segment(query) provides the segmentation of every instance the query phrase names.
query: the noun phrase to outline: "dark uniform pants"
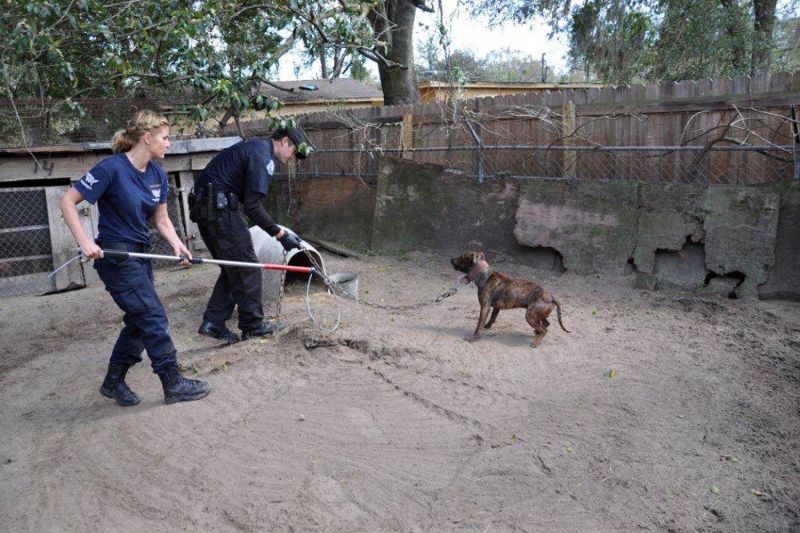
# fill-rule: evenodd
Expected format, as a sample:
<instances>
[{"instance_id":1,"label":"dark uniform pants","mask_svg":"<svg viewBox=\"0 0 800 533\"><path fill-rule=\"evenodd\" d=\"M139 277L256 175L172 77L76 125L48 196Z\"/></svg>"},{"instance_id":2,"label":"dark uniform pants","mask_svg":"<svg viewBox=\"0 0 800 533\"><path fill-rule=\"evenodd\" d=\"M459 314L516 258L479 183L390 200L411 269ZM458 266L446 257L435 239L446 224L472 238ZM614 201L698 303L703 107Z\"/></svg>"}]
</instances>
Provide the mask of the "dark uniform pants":
<instances>
[{"instance_id":1,"label":"dark uniform pants","mask_svg":"<svg viewBox=\"0 0 800 533\"><path fill-rule=\"evenodd\" d=\"M111 355L110 363L131 366L142 361L141 353L146 348L154 372L159 374L171 367L177 366L176 350L170 336L166 313L155 291L151 261L144 259L104 256L104 258L95 260L94 265L106 289L123 312L125 326L120 333Z\"/></svg>"},{"instance_id":2,"label":"dark uniform pants","mask_svg":"<svg viewBox=\"0 0 800 533\"><path fill-rule=\"evenodd\" d=\"M262 300L262 271L256 268L230 267L222 266L204 315L203 319L221 327L232 315L234 308L238 307L238 327L243 331L253 329L261 324L264 319ZM225 208L215 212L216 220L210 221L205 217L198 215L197 222L202 238L214 259L248 262L258 262L249 230L239 211Z\"/></svg>"}]
</instances>

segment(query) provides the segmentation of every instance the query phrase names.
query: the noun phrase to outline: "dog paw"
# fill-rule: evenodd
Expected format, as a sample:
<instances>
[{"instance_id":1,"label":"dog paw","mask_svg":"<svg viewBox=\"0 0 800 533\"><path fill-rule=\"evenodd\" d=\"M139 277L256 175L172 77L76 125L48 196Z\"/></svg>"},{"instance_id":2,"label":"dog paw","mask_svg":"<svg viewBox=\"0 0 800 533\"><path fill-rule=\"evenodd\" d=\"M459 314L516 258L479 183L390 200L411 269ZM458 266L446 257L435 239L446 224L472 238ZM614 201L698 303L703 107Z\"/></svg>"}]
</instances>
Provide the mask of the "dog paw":
<instances>
[{"instance_id":1,"label":"dog paw","mask_svg":"<svg viewBox=\"0 0 800 533\"><path fill-rule=\"evenodd\" d=\"M471 335L464 338L465 341L472 343L478 340L479 337L474 335Z\"/></svg>"}]
</instances>

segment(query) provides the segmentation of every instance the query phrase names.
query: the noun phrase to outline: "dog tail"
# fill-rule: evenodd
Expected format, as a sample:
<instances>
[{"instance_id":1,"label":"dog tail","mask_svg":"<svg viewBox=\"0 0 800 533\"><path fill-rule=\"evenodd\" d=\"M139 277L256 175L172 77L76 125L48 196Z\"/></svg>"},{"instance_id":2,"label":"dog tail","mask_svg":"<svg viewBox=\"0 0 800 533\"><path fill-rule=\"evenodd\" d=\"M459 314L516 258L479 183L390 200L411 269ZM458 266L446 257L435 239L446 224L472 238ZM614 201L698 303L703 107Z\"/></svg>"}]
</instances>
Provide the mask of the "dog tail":
<instances>
[{"instance_id":1,"label":"dog tail","mask_svg":"<svg viewBox=\"0 0 800 533\"><path fill-rule=\"evenodd\" d=\"M556 305L557 309L557 314L558 322L560 326L565 332L570 333L570 331L566 329L562 321L562 316L561 307L559 303L559 302L554 299L555 300L553 300Z\"/></svg>"}]
</instances>

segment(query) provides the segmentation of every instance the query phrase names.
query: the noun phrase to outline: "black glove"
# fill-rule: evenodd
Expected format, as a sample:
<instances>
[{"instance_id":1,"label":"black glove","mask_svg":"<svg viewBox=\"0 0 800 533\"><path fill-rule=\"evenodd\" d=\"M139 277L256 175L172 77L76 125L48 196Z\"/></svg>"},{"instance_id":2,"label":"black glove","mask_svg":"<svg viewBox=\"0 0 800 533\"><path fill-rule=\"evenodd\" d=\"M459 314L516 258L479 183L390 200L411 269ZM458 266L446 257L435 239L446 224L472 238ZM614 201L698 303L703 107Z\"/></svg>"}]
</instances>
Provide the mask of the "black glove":
<instances>
[{"instance_id":1,"label":"black glove","mask_svg":"<svg viewBox=\"0 0 800 533\"><path fill-rule=\"evenodd\" d=\"M285 231L284 236L278 239L286 252L290 251L295 248L301 248L301 242L300 238L296 235Z\"/></svg>"}]
</instances>

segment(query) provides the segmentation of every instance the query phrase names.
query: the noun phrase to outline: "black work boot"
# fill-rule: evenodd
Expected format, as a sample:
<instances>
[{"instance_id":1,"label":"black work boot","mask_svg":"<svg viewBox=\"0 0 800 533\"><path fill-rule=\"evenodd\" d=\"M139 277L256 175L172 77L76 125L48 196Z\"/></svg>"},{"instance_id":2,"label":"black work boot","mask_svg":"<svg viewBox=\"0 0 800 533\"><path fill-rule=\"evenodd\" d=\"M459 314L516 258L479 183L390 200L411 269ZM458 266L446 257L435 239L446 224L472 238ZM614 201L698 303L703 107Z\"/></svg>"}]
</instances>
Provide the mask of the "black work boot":
<instances>
[{"instance_id":1,"label":"black work boot","mask_svg":"<svg viewBox=\"0 0 800 533\"><path fill-rule=\"evenodd\" d=\"M183 401L191 401L198 400L206 396L210 390L210 385L206 382L184 378L177 366L168 368L163 374L158 374L162 382L165 398L165 403L171 404Z\"/></svg>"},{"instance_id":2,"label":"black work boot","mask_svg":"<svg viewBox=\"0 0 800 533\"><path fill-rule=\"evenodd\" d=\"M239 336L232 332L225 326L219 326L209 321L204 321L197 332L202 335L226 341L229 344L233 344L239 342L240 340Z\"/></svg>"},{"instance_id":3,"label":"black work boot","mask_svg":"<svg viewBox=\"0 0 800 533\"><path fill-rule=\"evenodd\" d=\"M279 322L276 324L269 322L263 322L254 328L242 330L242 340L246 340L255 337L264 337L273 334L277 331L281 331L286 328L284 322Z\"/></svg>"},{"instance_id":4,"label":"black work boot","mask_svg":"<svg viewBox=\"0 0 800 533\"><path fill-rule=\"evenodd\" d=\"M125 377L127 372L130 367L125 365L113 364L109 364L108 370L100 390L101 394L106 397L111 399L115 399L118 404L122 406L132 406L137 404L141 401L137 394L132 391L125 382Z\"/></svg>"}]
</instances>

